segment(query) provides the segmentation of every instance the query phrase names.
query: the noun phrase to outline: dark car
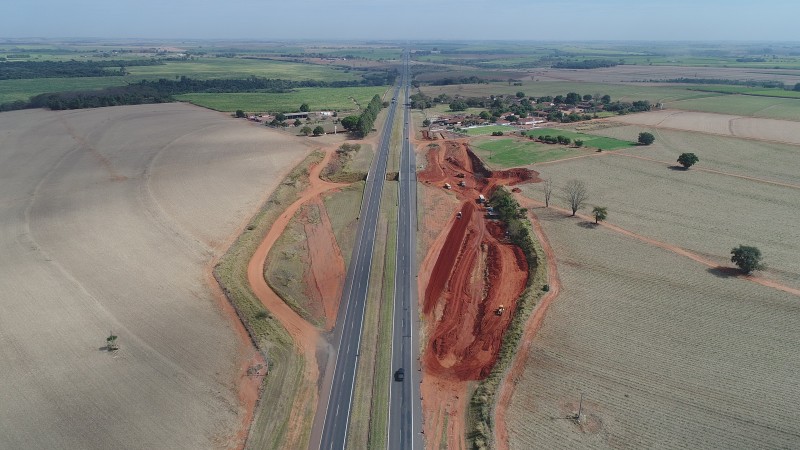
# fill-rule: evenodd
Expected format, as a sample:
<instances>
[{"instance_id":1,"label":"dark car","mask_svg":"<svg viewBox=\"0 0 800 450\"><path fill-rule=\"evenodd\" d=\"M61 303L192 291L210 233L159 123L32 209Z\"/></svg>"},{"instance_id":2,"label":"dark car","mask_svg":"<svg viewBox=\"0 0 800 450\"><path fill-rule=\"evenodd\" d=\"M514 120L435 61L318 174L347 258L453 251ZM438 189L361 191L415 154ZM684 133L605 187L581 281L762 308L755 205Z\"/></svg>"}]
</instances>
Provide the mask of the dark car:
<instances>
[{"instance_id":1,"label":"dark car","mask_svg":"<svg viewBox=\"0 0 800 450\"><path fill-rule=\"evenodd\" d=\"M404 370L405 369L401 368L394 373L394 377L395 381L402 382L404 379Z\"/></svg>"}]
</instances>

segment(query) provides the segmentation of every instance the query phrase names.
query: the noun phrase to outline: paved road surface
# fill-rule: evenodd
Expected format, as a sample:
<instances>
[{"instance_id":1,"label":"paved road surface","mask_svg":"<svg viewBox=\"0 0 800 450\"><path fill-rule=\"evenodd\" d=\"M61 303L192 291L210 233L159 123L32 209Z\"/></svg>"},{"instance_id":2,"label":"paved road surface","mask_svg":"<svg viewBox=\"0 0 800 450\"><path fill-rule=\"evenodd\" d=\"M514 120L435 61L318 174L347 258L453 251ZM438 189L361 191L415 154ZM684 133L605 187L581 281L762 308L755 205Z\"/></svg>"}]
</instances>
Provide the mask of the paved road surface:
<instances>
[{"instance_id":1,"label":"paved road surface","mask_svg":"<svg viewBox=\"0 0 800 450\"><path fill-rule=\"evenodd\" d=\"M324 408L324 421L320 449L329 450L340 450L346 448L346 442L353 396L366 299L368 290L376 228L379 216L381 195L384 184L392 129L396 109L393 104L386 119L378 151L367 179L359 221L359 226L350 266L346 277L337 324L332 336L335 347L335 363L331 384L331 389L326 402L324 397L327 393L321 392L320 408ZM400 84L394 90L393 98L397 98L400 90Z\"/></svg>"},{"instance_id":2,"label":"paved road surface","mask_svg":"<svg viewBox=\"0 0 800 450\"><path fill-rule=\"evenodd\" d=\"M403 73L404 119L403 141L400 161L396 266L395 279L392 360L393 373L400 368L404 368L405 378L401 383L393 379L390 390L390 405L388 431L389 450L423 449L421 398L420 400L420 367L418 359L419 347L416 264L417 199L416 194L416 164L413 148L409 139L410 129L408 60L406 54Z\"/></svg>"}]
</instances>

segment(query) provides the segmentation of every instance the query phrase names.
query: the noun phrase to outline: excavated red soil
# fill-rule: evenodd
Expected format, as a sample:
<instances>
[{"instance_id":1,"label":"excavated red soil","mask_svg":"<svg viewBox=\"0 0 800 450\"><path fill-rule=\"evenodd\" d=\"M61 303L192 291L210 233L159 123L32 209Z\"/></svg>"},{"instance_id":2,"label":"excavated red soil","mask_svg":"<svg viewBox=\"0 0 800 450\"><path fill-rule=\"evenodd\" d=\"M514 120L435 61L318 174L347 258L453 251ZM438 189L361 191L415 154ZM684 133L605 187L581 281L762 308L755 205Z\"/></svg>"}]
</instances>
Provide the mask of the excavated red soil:
<instances>
[{"instance_id":1,"label":"excavated red soil","mask_svg":"<svg viewBox=\"0 0 800 450\"><path fill-rule=\"evenodd\" d=\"M425 170L417 175L420 181L444 187L446 183L463 203L460 211L463 217L451 219L445 240L440 249L433 265L428 276L422 276L419 282L424 283L423 311L427 319L429 339L423 357L423 365L426 375L434 375L438 378L455 381L479 380L487 376L497 359L503 335L509 326L516 307L516 302L526 285L528 273L527 262L521 249L505 241L505 230L502 223L487 219L484 205L477 202L479 194L488 197L497 185L510 185L538 180L536 172L524 169L490 172L462 141L445 141L436 146L428 147L428 163ZM506 307L502 315L495 314L500 306ZM467 186L458 186L462 180Z\"/></svg>"}]
</instances>

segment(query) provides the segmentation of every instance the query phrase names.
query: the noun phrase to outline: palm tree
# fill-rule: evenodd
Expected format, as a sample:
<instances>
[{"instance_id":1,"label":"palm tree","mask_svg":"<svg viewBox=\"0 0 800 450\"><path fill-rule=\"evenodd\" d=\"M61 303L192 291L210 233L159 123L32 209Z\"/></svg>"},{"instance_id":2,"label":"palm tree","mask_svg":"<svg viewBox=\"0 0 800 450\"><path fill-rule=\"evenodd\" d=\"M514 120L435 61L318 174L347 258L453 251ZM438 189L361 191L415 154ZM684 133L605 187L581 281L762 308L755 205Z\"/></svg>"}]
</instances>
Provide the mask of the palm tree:
<instances>
[{"instance_id":1,"label":"palm tree","mask_svg":"<svg viewBox=\"0 0 800 450\"><path fill-rule=\"evenodd\" d=\"M607 209L608 208L604 207L597 206L593 208L592 214L594 215L595 219L595 223L598 224L600 220L605 220L607 217Z\"/></svg>"}]
</instances>

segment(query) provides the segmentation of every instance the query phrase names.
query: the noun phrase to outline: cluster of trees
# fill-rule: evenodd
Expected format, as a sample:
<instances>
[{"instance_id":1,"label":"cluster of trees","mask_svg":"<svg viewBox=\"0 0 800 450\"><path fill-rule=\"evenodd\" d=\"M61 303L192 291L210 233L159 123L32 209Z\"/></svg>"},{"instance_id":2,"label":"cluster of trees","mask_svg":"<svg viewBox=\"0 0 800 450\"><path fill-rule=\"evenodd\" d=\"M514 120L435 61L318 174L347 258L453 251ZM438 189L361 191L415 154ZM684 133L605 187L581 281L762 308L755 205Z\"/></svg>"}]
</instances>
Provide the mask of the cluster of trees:
<instances>
[{"instance_id":1,"label":"cluster of trees","mask_svg":"<svg viewBox=\"0 0 800 450\"><path fill-rule=\"evenodd\" d=\"M490 80L484 79L474 75L466 77L447 77L430 81L430 84L436 86L440 86L460 84L488 84Z\"/></svg>"},{"instance_id":2,"label":"cluster of trees","mask_svg":"<svg viewBox=\"0 0 800 450\"><path fill-rule=\"evenodd\" d=\"M499 218L506 226L511 242L520 247L523 251L528 259L535 258L536 253L527 227L524 222L525 216L527 210L521 207L506 189L501 186L495 189L490 198L491 203Z\"/></svg>"},{"instance_id":3,"label":"cluster of trees","mask_svg":"<svg viewBox=\"0 0 800 450\"><path fill-rule=\"evenodd\" d=\"M652 106L648 100L642 100L644 101L624 102L617 102L605 104L604 110L612 112L616 112L619 114L625 114L629 113L638 112L651 111Z\"/></svg>"},{"instance_id":4,"label":"cluster of trees","mask_svg":"<svg viewBox=\"0 0 800 450\"><path fill-rule=\"evenodd\" d=\"M379 95L375 95L360 116L350 116L344 117L341 121L342 126L347 130L355 134L360 137L365 137L372 129L375 120L382 107L383 103Z\"/></svg>"},{"instance_id":5,"label":"cluster of trees","mask_svg":"<svg viewBox=\"0 0 800 450\"><path fill-rule=\"evenodd\" d=\"M300 132L306 136L308 136L312 134L315 136L319 136L325 134L325 129L321 126L317 126L313 129L309 126L305 126L301 128Z\"/></svg>"},{"instance_id":6,"label":"cluster of trees","mask_svg":"<svg viewBox=\"0 0 800 450\"><path fill-rule=\"evenodd\" d=\"M19 79L52 78L94 77L121 76L128 74L124 67L133 66L147 66L165 64L161 61L153 59L142 59L138 60L71 61L12 61L0 65L0 80Z\"/></svg>"},{"instance_id":7,"label":"cluster of trees","mask_svg":"<svg viewBox=\"0 0 800 450\"><path fill-rule=\"evenodd\" d=\"M176 80L161 79L157 80L144 80L124 86L85 91L71 91L41 94L33 97L27 102L18 101L0 104L0 111L46 107L54 110L92 108L96 107L151 103L160 103L174 101L172 96L187 93L225 93L248 92L290 92L293 88L308 87L351 87L368 85L374 81L365 79L348 81L321 81L311 80L299 81L263 78L252 76L245 79L221 79L199 80L183 76Z\"/></svg>"},{"instance_id":8,"label":"cluster of trees","mask_svg":"<svg viewBox=\"0 0 800 450\"><path fill-rule=\"evenodd\" d=\"M595 60L571 61L560 61L553 64L551 68L578 69L589 69L613 67L619 64L613 60L593 59Z\"/></svg>"},{"instance_id":9,"label":"cluster of trees","mask_svg":"<svg viewBox=\"0 0 800 450\"><path fill-rule=\"evenodd\" d=\"M539 141L549 144L557 144L568 145L571 143L571 139L562 135L555 136L547 135L539 135L538 138ZM583 143L581 140L581 146Z\"/></svg>"}]
</instances>

